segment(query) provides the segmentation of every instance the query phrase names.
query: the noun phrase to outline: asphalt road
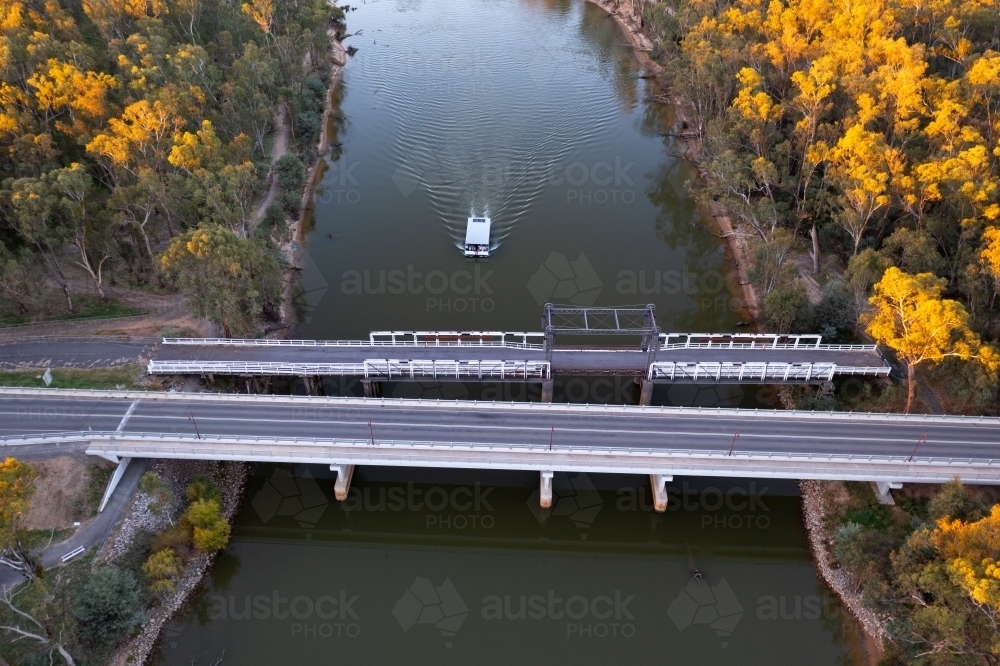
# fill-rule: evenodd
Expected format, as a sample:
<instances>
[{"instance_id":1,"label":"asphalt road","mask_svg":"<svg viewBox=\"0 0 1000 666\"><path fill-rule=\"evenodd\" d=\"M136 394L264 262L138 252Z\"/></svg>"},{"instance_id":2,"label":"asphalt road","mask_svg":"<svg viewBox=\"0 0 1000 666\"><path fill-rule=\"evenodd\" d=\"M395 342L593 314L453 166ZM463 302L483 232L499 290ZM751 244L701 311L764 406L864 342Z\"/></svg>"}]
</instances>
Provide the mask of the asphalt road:
<instances>
[{"instance_id":1,"label":"asphalt road","mask_svg":"<svg viewBox=\"0 0 1000 666\"><path fill-rule=\"evenodd\" d=\"M853 415L781 411L713 410L574 405L442 403L325 398L218 397L210 400L152 393L138 402L123 425L122 421L135 399L131 397L18 396L0 392L0 437L70 431L113 431L121 427L123 433L158 433L189 436L234 435L255 437L378 440L544 445L697 450L799 453L910 456L915 450L920 457L1000 459L1000 419L887 415Z\"/></svg>"},{"instance_id":2,"label":"asphalt road","mask_svg":"<svg viewBox=\"0 0 1000 666\"><path fill-rule=\"evenodd\" d=\"M153 343L143 343L91 340L84 341L76 340L38 340L0 343L0 369L10 370L36 368L85 368L108 367L137 362L140 355L148 357L153 348Z\"/></svg>"}]
</instances>

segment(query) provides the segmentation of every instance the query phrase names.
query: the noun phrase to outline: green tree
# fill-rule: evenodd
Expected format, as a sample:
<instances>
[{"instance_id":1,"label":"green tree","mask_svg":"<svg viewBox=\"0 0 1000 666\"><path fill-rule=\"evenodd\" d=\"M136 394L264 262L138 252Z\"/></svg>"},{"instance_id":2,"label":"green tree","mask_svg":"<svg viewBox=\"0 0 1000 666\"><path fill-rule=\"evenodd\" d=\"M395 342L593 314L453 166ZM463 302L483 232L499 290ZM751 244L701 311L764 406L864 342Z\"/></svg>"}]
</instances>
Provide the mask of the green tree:
<instances>
[{"instance_id":1,"label":"green tree","mask_svg":"<svg viewBox=\"0 0 1000 666\"><path fill-rule=\"evenodd\" d=\"M760 311L758 317L760 323L766 330L780 333L799 332L808 327L810 316L810 305L807 293L803 284L798 280L789 285L779 287L764 297L760 304Z\"/></svg>"},{"instance_id":2,"label":"green tree","mask_svg":"<svg viewBox=\"0 0 1000 666\"><path fill-rule=\"evenodd\" d=\"M175 278L188 299L189 307L196 316L205 317L219 325L226 337L238 336L249 337L257 330L257 320L262 317L277 319L282 290L279 264L262 241L239 237L231 231L215 224L209 224L172 239L169 249L160 257L161 265L167 274Z\"/></svg>"},{"instance_id":3,"label":"green tree","mask_svg":"<svg viewBox=\"0 0 1000 666\"><path fill-rule=\"evenodd\" d=\"M95 645L113 645L136 629L144 619L141 599L137 582L130 572L108 565L91 574L79 592L73 614L78 623L82 640Z\"/></svg>"}]
</instances>

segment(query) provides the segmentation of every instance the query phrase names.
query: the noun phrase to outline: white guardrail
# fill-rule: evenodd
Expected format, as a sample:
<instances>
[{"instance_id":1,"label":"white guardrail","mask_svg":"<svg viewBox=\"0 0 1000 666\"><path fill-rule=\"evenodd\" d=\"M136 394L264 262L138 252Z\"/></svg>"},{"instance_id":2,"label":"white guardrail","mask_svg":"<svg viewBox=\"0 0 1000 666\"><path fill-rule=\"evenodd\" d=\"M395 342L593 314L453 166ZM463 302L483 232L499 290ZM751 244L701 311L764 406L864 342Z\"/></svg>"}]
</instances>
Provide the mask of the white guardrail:
<instances>
[{"instance_id":1,"label":"white guardrail","mask_svg":"<svg viewBox=\"0 0 1000 666\"><path fill-rule=\"evenodd\" d=\"M436 331L376 331L371 333L368 340L312 340L302 339L290 340L268 339L206 338L162 338L162 344L167 345L211 346L269 346L292 347L494 347L539 350L543 349L544 334L528 332L484 332Z\"/></svg>"},{"instance_id":2,"label":"white guardrail","mask_svg":"<svg viewBox=\"0 0 1000 666\"><path fill-rule=\"evenodd\" d=\"M366 359L359 363L246 362L238 361L150 361L147 367L149 374L190 374L319 375L361 376L367 378L394 379L489 379L512 380L543 380L551 377L550 363L543 361L491 360L414 360Z\"/></svg>"},{"instance_id":3,"label":"white guardrail","mask_svg":"<svg viewBox=\"0 0 1000 666\"><path fill-rule=\"evenodd\" d=\"M707 381L749 381L754 382L771 380L778 381L831 381L834 375L845 374L849 375L888 376L892 368L887 367L865 367L841 366L831 363L804 363L794 364L775 362L756 363L670 362L656 362L651 365L646 378L653 381Z\"/></svg>"},{"instance_id":4,"label":"white guardrail","mask_svg":"<svg viewBox=\"0 0 1000 666\"><path fill-rule=\"evenodd\" d=\"M222 452L212 446L251 446L256 448L297 446L313 450L319 459L326 455L321 449L325 447L356 447L360 449L375 447L414 451L459 451L587 454L598 456L618 455L663 456L715 459L738 459L762 461L822 461L826 462L934 465L970 465L1000 468L1000 459L988 458L957 458L939 456L817 453L813 452L787 452L716 449L689 449L616 446L588 446L557 444L476 443L465 442L368 439L341 439L319 440L315 438L271 437L236 435L217 435L205 436L151 433L92 432L86 434L92 442L115 445L145 442L163 446L166 452L172 444L188 445L205 450L206 454Z\"/></svg>"}]
</instances>

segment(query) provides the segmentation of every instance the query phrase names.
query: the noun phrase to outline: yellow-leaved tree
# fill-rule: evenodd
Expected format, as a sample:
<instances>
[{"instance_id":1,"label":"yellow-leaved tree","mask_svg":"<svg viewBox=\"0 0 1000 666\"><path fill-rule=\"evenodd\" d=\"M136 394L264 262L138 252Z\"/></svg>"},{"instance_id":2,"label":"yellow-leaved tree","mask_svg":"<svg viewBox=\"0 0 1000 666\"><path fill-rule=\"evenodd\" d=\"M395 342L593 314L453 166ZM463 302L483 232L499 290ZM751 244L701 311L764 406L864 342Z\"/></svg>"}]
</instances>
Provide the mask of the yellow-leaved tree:
<instances>
[{"instance_id":1,"label":"yellow-leaved tree","mask_svg":"<svg viewBox=\"0 0 1000 666\"><path fill-rule=\"evenodd\" d=\"M931 542L947 562L947 568L953 582L965 592L978 606L986 606L992 614L1000 613L1000 505L993 505L990 515L977 521L967 522L960 520L941 519L931 535Z\"/></svg>"},{"instance_id":2,"label":"yellow-leaved tree","mask_svg":"<svg viewBox=\"0 0 1000 666\"><path fill-rule=\"evenodd\" d=\"M978 337L969 327L969 315L959 302L941 297L946 281L928 273L910 275L895 267L890 267L873 289L873 294L869 301L874 310L863 316L867 331L876 342L892 349L907 368L907 400L905 412L910 413L915 393L915 373L918 366L936 363L950 357L969 359L982 357L985 350Z\"/></svg>"}]
</instances>

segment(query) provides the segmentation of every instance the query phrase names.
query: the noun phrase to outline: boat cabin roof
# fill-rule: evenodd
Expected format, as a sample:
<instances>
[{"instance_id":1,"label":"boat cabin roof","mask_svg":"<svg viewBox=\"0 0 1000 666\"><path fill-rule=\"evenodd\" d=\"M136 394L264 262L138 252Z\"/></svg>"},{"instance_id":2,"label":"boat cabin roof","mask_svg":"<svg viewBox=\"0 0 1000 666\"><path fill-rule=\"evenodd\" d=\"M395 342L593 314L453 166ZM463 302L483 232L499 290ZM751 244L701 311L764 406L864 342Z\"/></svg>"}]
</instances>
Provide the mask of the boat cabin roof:
<instances>
[{"instance_id":1,"label":"boat cabin roof","mask_svg":"<svg viewBox=\"0 0 1000 666\"><path fill-rule=\"evenodd\" d=\"M488 245L490 241L490 229L491 223L490 218L484 217L469 217L465 241L465 245Z\"/></svg>"}]
</instances>

